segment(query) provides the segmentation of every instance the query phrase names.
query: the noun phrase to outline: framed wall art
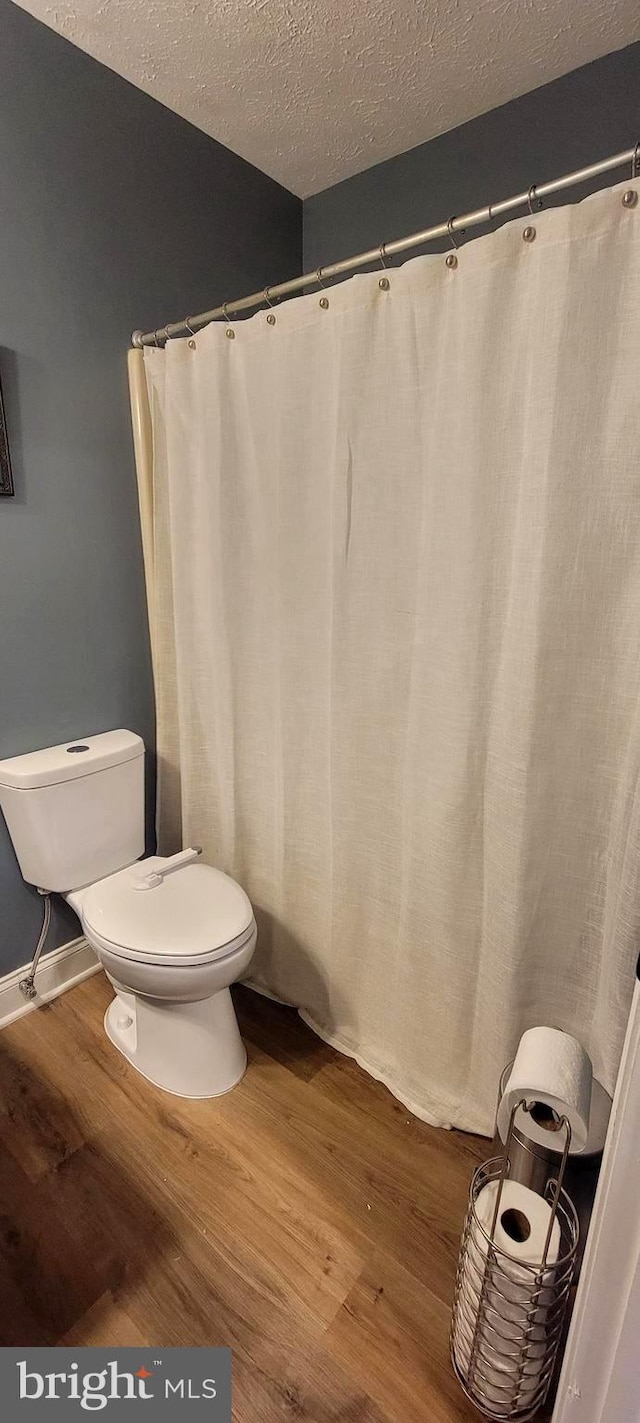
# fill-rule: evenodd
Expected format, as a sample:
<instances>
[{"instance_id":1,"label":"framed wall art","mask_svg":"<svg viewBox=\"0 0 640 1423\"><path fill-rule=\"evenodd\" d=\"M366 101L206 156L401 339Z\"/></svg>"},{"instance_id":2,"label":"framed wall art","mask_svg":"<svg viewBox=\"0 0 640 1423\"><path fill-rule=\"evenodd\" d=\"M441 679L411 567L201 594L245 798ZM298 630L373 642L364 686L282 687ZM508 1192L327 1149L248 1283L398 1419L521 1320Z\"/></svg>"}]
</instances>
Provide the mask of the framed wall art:
<instances>
[{"instance_id":1,"label":"framed wall art","mask_svg":"<svg viewBox=\"0 0 640 1423\"><path fill-rule=\"evenodd\" d=\"M1 385L0 388L0 496L10 496L14 495L14 489L7 432Z\"/></svg>"}]
</instances>

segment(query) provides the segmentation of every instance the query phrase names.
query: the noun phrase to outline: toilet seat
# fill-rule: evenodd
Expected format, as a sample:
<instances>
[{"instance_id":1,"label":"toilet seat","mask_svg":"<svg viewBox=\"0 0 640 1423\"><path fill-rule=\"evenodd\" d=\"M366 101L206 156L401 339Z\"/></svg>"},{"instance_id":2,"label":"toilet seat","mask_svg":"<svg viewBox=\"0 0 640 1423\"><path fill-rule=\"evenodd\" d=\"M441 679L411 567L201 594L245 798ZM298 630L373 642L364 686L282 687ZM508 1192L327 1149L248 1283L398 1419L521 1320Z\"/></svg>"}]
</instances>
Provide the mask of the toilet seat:
<instances>
[{"instance_id":1,"label":"toilet seat","mask_svg":"<svg viewBox=\"0 0 640 1423\"><path fill-rule=\"evenodd\" d=\"M245 945L256 931L252 907L246 894L233 879L209 865L196 863L186 865L151 888L141 888L141 882L155 869L160 869L168 862L162 857L154 856L130 866L89 887L83 894L81 908L83 926L93 945L121 958L143 963L182 967L201 965L226 956Z\"/></svg>"}]
</instances>

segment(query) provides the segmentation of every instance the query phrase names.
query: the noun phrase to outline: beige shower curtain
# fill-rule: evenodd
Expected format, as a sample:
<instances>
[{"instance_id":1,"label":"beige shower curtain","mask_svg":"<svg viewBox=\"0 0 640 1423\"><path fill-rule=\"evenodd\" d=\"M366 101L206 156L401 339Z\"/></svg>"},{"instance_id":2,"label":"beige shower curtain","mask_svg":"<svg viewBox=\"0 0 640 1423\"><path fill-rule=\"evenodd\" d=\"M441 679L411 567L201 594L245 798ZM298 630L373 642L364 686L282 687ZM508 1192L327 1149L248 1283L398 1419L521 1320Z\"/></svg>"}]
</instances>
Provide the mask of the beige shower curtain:
<instances>
[{"instance_id":1,"label":"beige shower curtain","mask_svg":"<svg viewBox=\"0 0 640 1423\"><path fill-rule=\"evenodd\" d=\"M535 217L536 239L523 242L524 219L463 246L452 269L441 254L424 256L386 273L363 274L329 290L323 307L316 293L234 325L213 324L197 337L143 353L153 428L153 527L146 538L157 688L161 848L201 842L209 859L239 879L254 901L260 930L256 982L300 1008L322 1036L354 1056L422 1118L490 1132L499 1074L526 1026L543 1021L581 1037L607 1087L613 1085L640 938L639 852L640 492L640 210L621 205L622 187Z\"/></svg>"}]
</instances>

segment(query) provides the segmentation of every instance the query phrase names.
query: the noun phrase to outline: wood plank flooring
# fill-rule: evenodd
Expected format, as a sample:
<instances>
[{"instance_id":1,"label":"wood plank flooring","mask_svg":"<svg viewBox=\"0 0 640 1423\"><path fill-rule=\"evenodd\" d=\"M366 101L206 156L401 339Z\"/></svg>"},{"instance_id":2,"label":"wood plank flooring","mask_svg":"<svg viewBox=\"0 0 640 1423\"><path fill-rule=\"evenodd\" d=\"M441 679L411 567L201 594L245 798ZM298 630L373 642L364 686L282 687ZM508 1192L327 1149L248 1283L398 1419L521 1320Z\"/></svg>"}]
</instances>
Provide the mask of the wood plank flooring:
<instances>
[{"instance_id":1,"label":"wood plank flooring","mask_svg":"<svg viewBox=\"0 0 640 1423\"><path fill-rule=\"evenodd\" d=\"M238 988L235 1001L249 1054L249 1069L240 1087L218 1101L190 1102L163 1094L135 1073L105 1038L101 1021L112 991L101 973L0 1034L0 1344L231 1345L234 1351L234 1423L270 1423L285 1419L317 1423L465 1423L478 1417L458 1388L448 1361L449 1312L459 1240L471 1171L487 1152L484 1140L426 1127L352 1062L325 1045L290 1010Z\"/></svg>"}]
</instances>

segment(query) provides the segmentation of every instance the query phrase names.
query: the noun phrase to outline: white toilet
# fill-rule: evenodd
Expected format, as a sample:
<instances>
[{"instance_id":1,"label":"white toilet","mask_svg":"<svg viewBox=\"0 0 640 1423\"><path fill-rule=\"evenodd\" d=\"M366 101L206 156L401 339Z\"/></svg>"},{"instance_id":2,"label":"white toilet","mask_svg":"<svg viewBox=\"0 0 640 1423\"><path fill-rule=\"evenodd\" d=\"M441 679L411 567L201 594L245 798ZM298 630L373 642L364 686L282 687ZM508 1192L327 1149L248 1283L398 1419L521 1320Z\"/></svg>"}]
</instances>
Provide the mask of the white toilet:
<instances>
[{"instance_id":1,"label":"white toilet","mask_svg":"<svg viewBox=\"0 0 640 1423\"><path fill-rule=\"evenodd\" d=\"M256 947L256 927L251 904L241 887L220 871L198 861L200 851L192 848L172 857L139 858L144 852L144 745L139 736L123 729L0 761L0 801L24 879L47 892L60 891L79 915L85 936L99 957L117 993L104 1016L108 1038L144 1077L170 1093L193 1098L215 1097L231 1089L243 1076L247 1061L228 987L246 972Z\"/></svg>"}]
</instances>

